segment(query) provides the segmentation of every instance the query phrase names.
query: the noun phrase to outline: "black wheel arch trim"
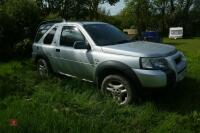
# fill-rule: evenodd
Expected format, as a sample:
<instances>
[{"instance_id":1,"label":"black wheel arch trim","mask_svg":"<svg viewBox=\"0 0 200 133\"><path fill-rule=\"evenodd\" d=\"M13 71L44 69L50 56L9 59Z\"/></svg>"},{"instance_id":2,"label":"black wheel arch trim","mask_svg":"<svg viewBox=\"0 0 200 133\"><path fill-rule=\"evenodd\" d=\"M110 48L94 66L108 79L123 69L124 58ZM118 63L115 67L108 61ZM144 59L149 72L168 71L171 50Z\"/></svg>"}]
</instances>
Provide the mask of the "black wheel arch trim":
<instances>
[{"instance_id":1,"label":"black wheel arch trim","mask_svg":"<svg viewBox=\"0 0 200 133\"><path fill-rule=\"evenodd\" d=\"M37 64L38 59L44 59L47 63L50 69L50 71L54 71L53 70L51 66L51 64L47 56L43 54L37 54L34 58L33 62L34 60L34 64Z\"/></svg>"},{"instance_id":2,"label":"black wheel arch trim","mask_svg":"<svg viewBox=\"0 0 200 133\"><path fill-rule=\"evenodd\" d=\"M139 80L139 79L136 74L131 68L131 67L121 62L117 61L106 61L97 66L95 74L95 82L97 83L98 87L100 87L99 78L103 71L110 69L116 70L123 74L124 76L130 80L130 82L134 84L134 87L138 89L141 88L141 84Z\"/></svg>"}]
</instances>

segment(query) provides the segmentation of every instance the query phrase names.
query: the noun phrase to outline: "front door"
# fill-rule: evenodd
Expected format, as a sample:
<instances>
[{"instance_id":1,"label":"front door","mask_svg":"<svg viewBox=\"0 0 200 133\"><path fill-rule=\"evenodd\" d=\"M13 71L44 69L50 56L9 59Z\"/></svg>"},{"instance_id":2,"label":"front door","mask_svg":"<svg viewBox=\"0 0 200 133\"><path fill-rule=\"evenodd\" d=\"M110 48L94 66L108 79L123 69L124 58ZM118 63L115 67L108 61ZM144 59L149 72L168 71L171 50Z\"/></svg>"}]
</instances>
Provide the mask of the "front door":
<instances>
[{"instance_id":1,"label":"front door","mask_svg":"<svg viewBox=\"0 0 200 133\"><path fill-rule=\"evenodd\" d=\"M80 78L89 80L93 80L94 63L92 54L92 50L84 49L74 49L73 46L76 41L82 41L86 42L87 41L84 36L81 32L78 27L74 26L63 26L62 29L60 37L59 45L58 47L60 55L60 61L62 65L61 72L67 74L74 76L76 76Z\"/></svg>"}]
</instances>

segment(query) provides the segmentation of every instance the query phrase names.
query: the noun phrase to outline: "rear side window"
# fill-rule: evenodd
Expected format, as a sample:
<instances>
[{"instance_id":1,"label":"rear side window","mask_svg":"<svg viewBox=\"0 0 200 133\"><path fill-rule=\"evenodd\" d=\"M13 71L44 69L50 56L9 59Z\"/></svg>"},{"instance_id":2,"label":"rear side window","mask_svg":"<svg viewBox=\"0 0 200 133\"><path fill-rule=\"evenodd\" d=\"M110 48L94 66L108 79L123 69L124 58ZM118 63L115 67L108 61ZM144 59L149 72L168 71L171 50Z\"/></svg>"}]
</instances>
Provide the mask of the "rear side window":
<instances>
[{"instance_id":1,"label":"rear side window","mask_svg":"<svg viewBox=\"0 0 200 133\"><path fill-rule=\"evenodd\" d=\"M74 43L74 42L79 41L85 41L85 38L78 28L74 26L64 26L62 30L61 36L60 39L60 45L63 46L73 47Z\"/></svg>"},{"instance_id":2,"label":"rear side window","mask_svg":"<svg viewBox=\"0 0 200 133\"><path fill-rule=\"evenodd\" d=\"M41 39L44 34L54 25L52 24L44 24L46 25L41 25L38 30L37 34L34 41L37 42Z\"/></svg>"},{"instance_id":3,"label":"rear side window","mask_svg":"<svg viewBox=\"0 0 200 133\"><path fill-rule=\"evenodd\" d=\"M53 28L46 36L44 40L44 44L51 44L53 40L54 36L56 32L57 28Z\"/></svg>"}]
</instances>

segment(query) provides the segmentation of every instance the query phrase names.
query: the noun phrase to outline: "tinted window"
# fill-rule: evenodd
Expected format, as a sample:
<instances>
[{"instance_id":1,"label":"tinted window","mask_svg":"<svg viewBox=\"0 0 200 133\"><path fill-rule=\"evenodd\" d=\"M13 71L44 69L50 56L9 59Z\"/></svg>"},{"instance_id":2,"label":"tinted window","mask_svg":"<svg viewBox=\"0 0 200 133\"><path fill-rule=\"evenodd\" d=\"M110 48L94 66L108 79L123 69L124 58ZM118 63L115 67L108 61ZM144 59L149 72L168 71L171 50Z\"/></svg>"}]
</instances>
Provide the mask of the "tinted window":
<instances>
[{"instance_id":1,"label":"tinted window","mask_svg":"<svg viewBox=\"0 0 200 133\"><path fill-rule=\"evenodd\" d=\"M62 30L61 36L60 39L60 45L64 46L68 46L72 47L73 46L75 41L85 41L85 39L81 32L80 33L79 29L73 26L64 26Z\"/></svg>"},{"instance_id":2,"label":"tinted window","mask_svg":"<svg viewBox=\"0 0 200 133\"><path fill-rule=\"evenodd\" d=\"M35 38L35 42L38 42L42 37L52 26L52 24L44 24L46 25L41 25L39 29L38 30L37 34Z\"/></svg>"},{"instance_id":3,"label":"tinted window","mask_svg":"<svg viewBox=\"0 0 200 133\"><path fill-rule=\"evenodd\" d=\"M124 43L132 42L133 41L129 39L127 35L118 29L111 25L107 24L87 24L89 25L84 25L84 27L89 34L98 46L103 46L119 44Z\"/></svg>"},{"instance_id":4,"label":"tinted window","mask_svg":"<svg viewBox=\"0 0 200 133\"><path fill-rule=\"evenodd\" d=\"M44 40L44 44L51 44L52 42L57 29L58 28L53 28L47 35Z\"/></svg>"}]
</instances>

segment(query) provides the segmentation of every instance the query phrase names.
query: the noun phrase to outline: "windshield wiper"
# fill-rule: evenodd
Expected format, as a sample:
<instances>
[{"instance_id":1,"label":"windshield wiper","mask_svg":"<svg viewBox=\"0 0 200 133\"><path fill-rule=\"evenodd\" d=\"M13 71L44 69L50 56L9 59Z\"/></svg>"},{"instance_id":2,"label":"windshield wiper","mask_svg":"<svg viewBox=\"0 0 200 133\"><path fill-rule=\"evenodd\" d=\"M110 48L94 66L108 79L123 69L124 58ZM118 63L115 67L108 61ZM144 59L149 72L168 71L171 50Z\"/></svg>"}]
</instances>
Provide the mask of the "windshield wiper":
<instances>
[{"instance_id":1,"label":"windshield wiper","mask_svg":"<svg viewBox=\"0 0 200 133\"><path fill-rule=\"evenodd\" d=\"M126 43L132 42L135 41L131 39L129 40L122 40L117 42L113 42L107 43L101 46L105 46L114 45Z\"/></svg>"},{"instance_id":2,"label":"windshield wiper","mask_svg":"<svg viewBox=\"0 0 200 133\"><path fill-rule=\"evenodd\" d=\"M134 41L131 39L129 40L122 40L117 42L117 44L120 44L132 42Z\"/></svg>"}]
</instances>

